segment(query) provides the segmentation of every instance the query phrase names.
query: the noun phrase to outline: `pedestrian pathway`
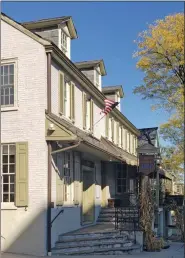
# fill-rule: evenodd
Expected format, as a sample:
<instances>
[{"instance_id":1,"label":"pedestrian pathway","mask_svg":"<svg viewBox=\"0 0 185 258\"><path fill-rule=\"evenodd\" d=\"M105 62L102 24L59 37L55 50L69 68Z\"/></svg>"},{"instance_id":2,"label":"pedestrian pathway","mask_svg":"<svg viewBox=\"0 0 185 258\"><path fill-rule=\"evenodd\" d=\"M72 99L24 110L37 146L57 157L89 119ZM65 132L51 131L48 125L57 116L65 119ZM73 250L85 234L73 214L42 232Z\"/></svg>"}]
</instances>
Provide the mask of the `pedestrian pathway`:
<instances>
[{"instance_id":1,"label":"pedestrian pathway","mask_svg":"<svg viewBox=\"0 0 185 258\"><path fill-rule=\"evenodd\" d=\"M172 243L169 249L162 250L161 252L143 252L139 254L135 254L129 255L131 254L117 255L111 256L113 255L107 256L100 255L96 256L84 256L87 258L106 258L104 257L111 258L153 258L181 258L185 257L184 254L184 245L181 243ZM6 253L2 254L1 258L42 258L44 257L40 257L25 255L11 254ZM81 258L81 256L51 256L54 258Z\"/></svg>"}]
</instances>

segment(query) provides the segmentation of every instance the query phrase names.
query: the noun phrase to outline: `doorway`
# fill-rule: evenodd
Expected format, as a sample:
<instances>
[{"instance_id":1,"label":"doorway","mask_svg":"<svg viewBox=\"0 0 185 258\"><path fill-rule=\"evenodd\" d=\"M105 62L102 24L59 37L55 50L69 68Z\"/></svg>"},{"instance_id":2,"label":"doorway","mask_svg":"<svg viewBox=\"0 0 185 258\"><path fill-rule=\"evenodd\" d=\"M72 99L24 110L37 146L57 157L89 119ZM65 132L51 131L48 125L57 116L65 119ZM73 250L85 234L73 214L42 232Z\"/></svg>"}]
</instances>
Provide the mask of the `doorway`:
<instances>
[{"instance_id":1,"label":"doorway","mask_svg":"<svg viewBox=\"0 0 185 258\"><path fill-rule=\"evenodd\" d=\"M94 221L95 205L94 201L95 202L94 183L94 169L86 167L84 167L82 171L83 171L83 189L82 208L82 224L92 224Z\"/></svg>"}]
</instances>

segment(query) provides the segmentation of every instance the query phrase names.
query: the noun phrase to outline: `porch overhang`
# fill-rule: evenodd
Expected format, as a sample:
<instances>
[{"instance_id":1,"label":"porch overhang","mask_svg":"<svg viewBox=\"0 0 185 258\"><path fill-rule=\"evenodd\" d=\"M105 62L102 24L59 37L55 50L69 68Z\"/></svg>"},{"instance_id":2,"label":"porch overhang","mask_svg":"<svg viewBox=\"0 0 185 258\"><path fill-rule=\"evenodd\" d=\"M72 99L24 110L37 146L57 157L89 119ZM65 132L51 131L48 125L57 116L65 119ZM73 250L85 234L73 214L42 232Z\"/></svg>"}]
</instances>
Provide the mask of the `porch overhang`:
<instances>
[{"instance_id":1,"label":"porch overhang","mask_svg":"<svg viewBox=\"0 0 185 258\"><path fill-rule=\"evenodd\" d=\"M122 149L117 146L116 146L111 142L107 139L103 137L102 138L101 140L106 147L107 145L107 148L111 148L112 152L117 154L117 155L121 157L121 159L127 163L128 165L137 166L138 164L137 157L129 153L128 153Z\"/></svg>"},{"instance_id":2,"label":"porch overhang","mask_svg":"<svg viewBox=\"0 0 185 258\"><path fill-rule=\"evenodd\" d=\"M71 142L75 141L74 142L78 140L78 137L74 134L68 129L63 126L54 119L53 119L47 115L46 114L45 125L45 137L47 141L56 141Z\"/></svg>"}]
</instances>

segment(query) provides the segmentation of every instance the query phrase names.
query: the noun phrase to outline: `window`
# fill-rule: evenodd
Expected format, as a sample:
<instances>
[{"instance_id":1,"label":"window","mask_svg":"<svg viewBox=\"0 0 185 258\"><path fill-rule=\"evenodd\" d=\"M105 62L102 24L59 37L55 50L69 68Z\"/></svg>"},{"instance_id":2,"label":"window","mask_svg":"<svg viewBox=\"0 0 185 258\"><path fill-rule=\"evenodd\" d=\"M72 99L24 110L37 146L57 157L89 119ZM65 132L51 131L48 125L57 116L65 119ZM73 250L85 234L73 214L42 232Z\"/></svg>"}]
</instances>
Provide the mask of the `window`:
<instances>
[{"instance_id":1,"label":"window","mask_svg":"<svg viewBox=\"0 0 185 258\"><path fill-rule=\"evenodd\" d=\"M67 51L67 36L62 30L61 32L61 49L65 54Z\"/></svg>"},{"instance_id":2,"label":"window","mask_svg":"<svg viewBox=\"0 0 185 258\"><path fill-rule=\"evenodd\" d=\"M127 131L127 152L131 151L130 150L130 135Z\"/></svg>"},{"instance_id":3,"label":"window","mask_svg":"<svg viewBox=\"0 0 185 258\"><path fill-rule=\"evenodd\" d=\"M66 100L68 100L67 96L68 98L67 94L68 96L68 90L67 92L68 85L66 80L64 83L64 115L67 116L67 114L68 108L67 110L68 105L68 101Z\"/></svg>"},{"instance_id":4,"label":"window","mask_svg":"<svg viewBox=\"0 0 185 258\"><path fill-rule=\"evenodd\" d=\"M100 83L100 77L99 79L100 76L98 71L96 69L95 72L95 84L98 88Z\"/></svg>"},{"instance_id":5,"label":"window","mask_svg":"<svg viewBox=\"0 0 185 258\"><path fill-rule=\"evenodd\" d=\"M9 63L11 64L5 64L1 65L1 106L4 107L9 107L14 106L15 98L15 64L13 63Z\"/></svg>"},{"instance_id":6,"label":"window","mask_svg":"<svg viewBox=\"0 0 185 258\"><path fill-rule=\"evenodd\" d=\"M85 93L84 92L82 96L83 100L82 102L83 116L83 129L90 130L88 131L93 132L94 124L94 103L92 99L87 99L87 97Z\"/></svg>"},{"instance_id":7,"label":"window","mask_svg":"<svg viewBox=\"0 0 185 258\"><path fill-rule=\"evenodd\" d=\"M109 115L108 113L105 117L105 135L108 140L109 137Z\"/></svg>"},{"instance_id":8,"label":"window","mask_svg":"<svg viewBox=\"0 0 185 258\"><path fill-rule=\"evenodd\" d=\"M123 133L122 126L119 126L119 140L118 138L119 142L119 146L122 147L123 137Z\"/></svg>"},{"instance_id":9,"label":"window","mask_svg":"<svg viewBox=\"0 0 185 258\"><path fill-rule=\"evenodd\" d=\"M63 165L64 171L64 201L66 202L70 202L71 200L71 174L72 176L71 167L71 153L69 152L65 152L64 155L64 167Z\"/></svg>"},{"instance_id":10,"label":"window","mask_svg":"<svg viewBox=\"0 0 185 258\"><path fill-rule=\"evenodd\" d=\"M127 190L127 175L126 166L123 166L119 164L119 165L116 166L116 190L118 194L125 193Z\"/></svg>"},{"instance_id":11,"label":"window","mask_svg":"<svg viewBox=\"0 0 185 258\"><path fill-rule=\"evenodd\" d=\"M112 139L113 143L115 139L114 134L114 119L112 117L111 122L111 129L112 137L111 135Z\"/></svg>"},{"instance_id":12,"label":"window","mask_svg":"<svg viewBox=\"0 0 185 258\"><path fill-rule=\"evenodd\" d=\"M1 148L2 154L2 187L2 202L14 202L15 200L14 186L15 184L15 170L16 160L15 162L16 154L16 148L15 144L3 144Z\"/></svg>"}]
</instances>

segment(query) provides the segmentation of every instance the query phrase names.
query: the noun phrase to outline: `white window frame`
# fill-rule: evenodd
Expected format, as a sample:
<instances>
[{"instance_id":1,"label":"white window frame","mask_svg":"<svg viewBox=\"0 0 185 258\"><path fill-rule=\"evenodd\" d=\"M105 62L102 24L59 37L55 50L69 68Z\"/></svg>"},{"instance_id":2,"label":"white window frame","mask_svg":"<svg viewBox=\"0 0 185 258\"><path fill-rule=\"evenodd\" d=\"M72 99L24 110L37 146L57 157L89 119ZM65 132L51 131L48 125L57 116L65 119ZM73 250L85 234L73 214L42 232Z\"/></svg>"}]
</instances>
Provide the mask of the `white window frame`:
<instances>
[{"instance_id":1,"label":"white window frame","mask_svg":"<svg viewBox=\"0 0 185 258\"><path fill-rule=\"evenodd\" d=\"M14 143L3 143L1 146L1 167L2 185L2 193L1 191L2 197L2 203L5 204L14 204L15 202L15 184L16 166L16 144ZM14 146L15 152L13 156L14 156L14 162L10 162L10 146ZM5 192L6 193L8 194L8 201L4 201L4 191L4 185L8 185L9 190L7 191L9 192ZM8 148L8 150L7 155L5 155L3 150L6 145ZM7 163L4 163L4 156L9 156L8 157L8 159ZM5 171L3 174L3 167L6 166L7 166L7 174ZM10 172L10 166L14 166L14 172ZM5 176L8 176L8 183L4 181ZM14 197L12 202L10 199L10 196L12 193ZM12 184L14 187L13 191L10 190ZM11 182L11 176L13 176L13 180Z\"/></svg>"},{"instance_id":2,"label":"white window frame","mask_svg":"<svg viewBox=\"0 0 185 258\"><path fill-rule=\"evenodd\" d=\"M10 106L10 105L1 106L1 110L2 112L5 111L9 111L18 110L18 88L17 90L18 81L17 83L18 77L17 75L18 71L18 59L16 58L12 58L8 59L2 59L1 62L1 66L8 65L9 65L13 64L14 66L14 104Z\"/></svg>"},{"instance_id":3,"label":"white window frame","mask_svg":"<svg viewBox=\"0 0 185 258\"><path fill-rule=\"evenodd\" d=\"M60 30L61 37L60 44L62 52L64 52L66 55L67 51L68 41L68 37L66 33L65 33L63 29ZM63 41L64 37L65 39L63 43Z\"/></svg>"},{"instance_id":4,"label":"white window frame","mask_svg":"<svg viewBox=\"0 0 185 258\"><path fill-rule=\"evenodd\" d=\"M67 205L71 205L72 203L72 193L73 183L72 185L73 177L73 165L72 152L64 152L63 155L63 169L64 187L64 204Z\"/></svg>"},{"instance_id":5,"label":"white window frame","mask_svg":"<svg viewBox=\"0 0 185 258\"><path fill-rule=\"evenodd\" d=\"M128 181L127 176L127 170L126 173L126 177L123 177L123 173L122 169L121 171L119 171L118 172L116 168L116 193L119 195L123 194L123 193L127 192L128 185L127 187L128 182L126 181ZM118 185L118 180L119 180L123 182L124 182L124 184L120 184ZM121 192L118 191L118 186L120 186L121 188ZM121 177L118 178L118 176L119 172L122 172L121 173ZM125 191L123 191L123 186L125 186Z\"/></svg>"}]
</instances>

